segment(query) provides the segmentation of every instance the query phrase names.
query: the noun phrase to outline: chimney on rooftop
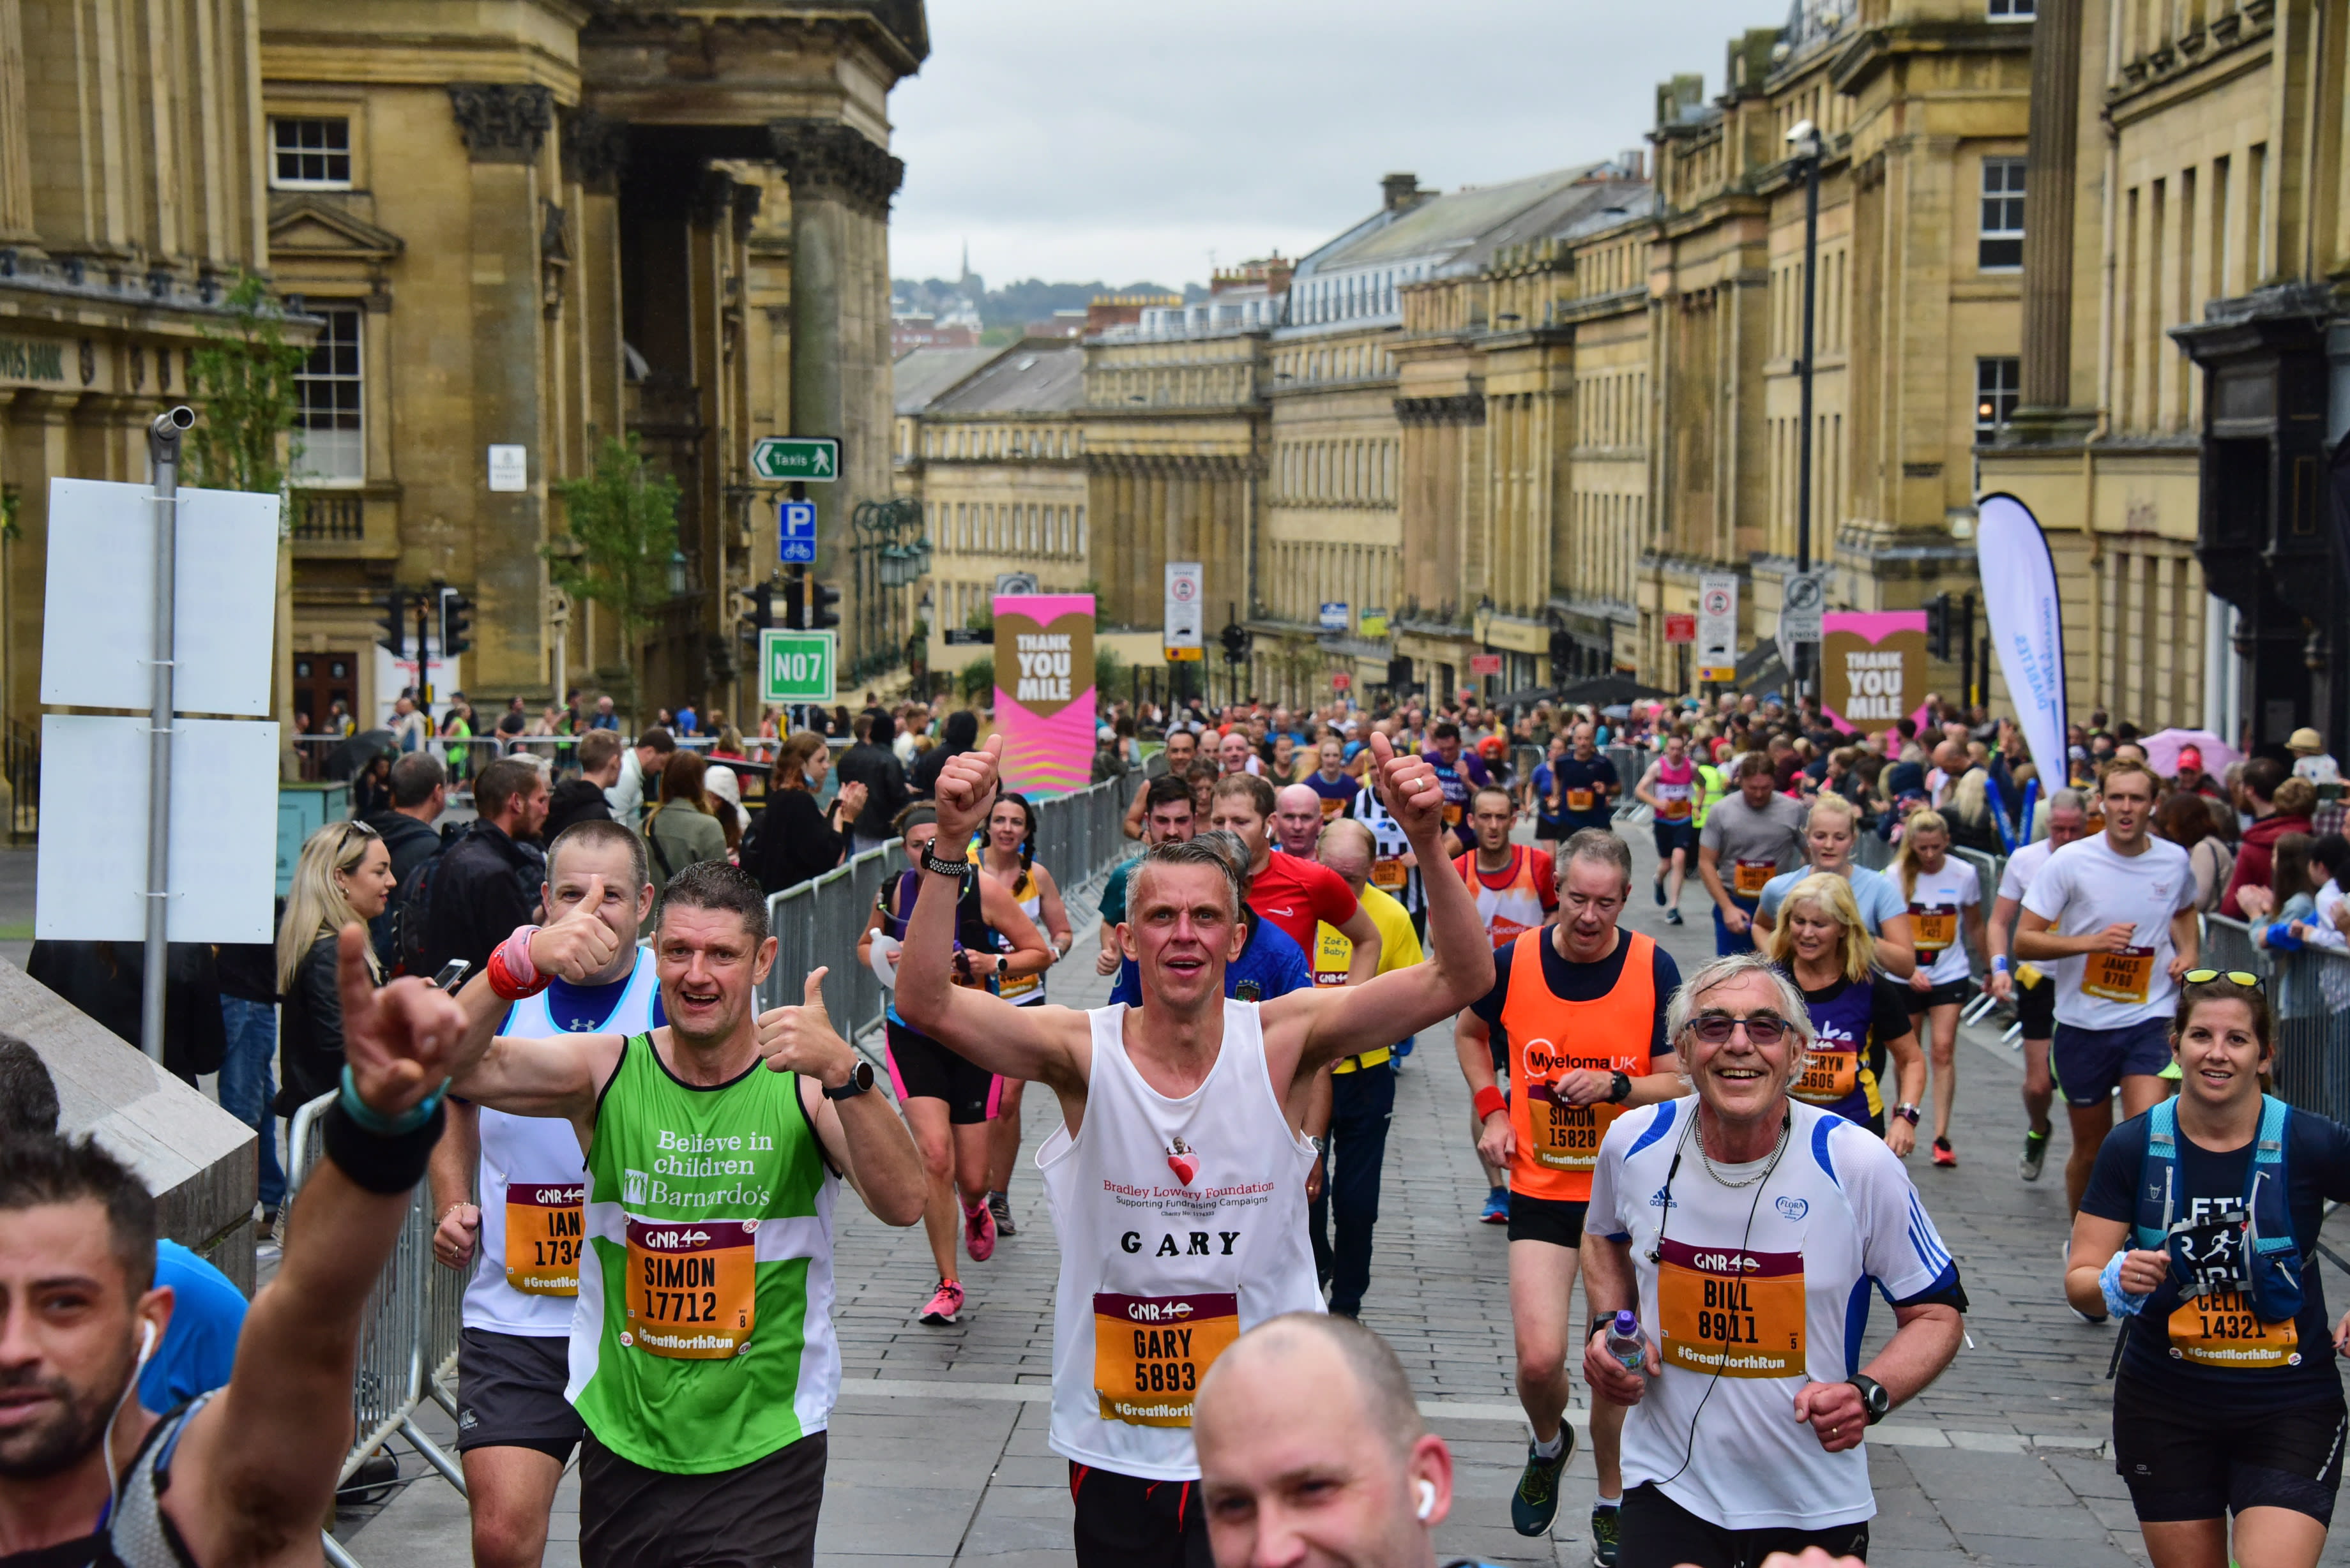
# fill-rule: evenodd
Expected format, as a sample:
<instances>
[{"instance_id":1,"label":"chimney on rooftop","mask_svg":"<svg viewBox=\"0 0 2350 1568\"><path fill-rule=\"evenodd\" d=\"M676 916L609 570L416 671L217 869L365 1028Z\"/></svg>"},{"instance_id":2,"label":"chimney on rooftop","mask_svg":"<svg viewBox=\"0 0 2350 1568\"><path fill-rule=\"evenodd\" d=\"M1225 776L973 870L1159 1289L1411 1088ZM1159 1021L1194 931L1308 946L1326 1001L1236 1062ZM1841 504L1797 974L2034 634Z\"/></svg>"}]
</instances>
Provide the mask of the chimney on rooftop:
<instances>
[{"instance_id":1,"label":"chimney on rooftop","mask_svg":"<svg viewBox=\"0 0 2350 1568\"><path fill-rule=\"evenodd\" d=\"M1386 175L1380 182L1383 194L1383 211L1401 211L1415 205L1428 193L1419 191L1416 174L1409 172L1396 172Z\"/></svg>"}]
</instances>

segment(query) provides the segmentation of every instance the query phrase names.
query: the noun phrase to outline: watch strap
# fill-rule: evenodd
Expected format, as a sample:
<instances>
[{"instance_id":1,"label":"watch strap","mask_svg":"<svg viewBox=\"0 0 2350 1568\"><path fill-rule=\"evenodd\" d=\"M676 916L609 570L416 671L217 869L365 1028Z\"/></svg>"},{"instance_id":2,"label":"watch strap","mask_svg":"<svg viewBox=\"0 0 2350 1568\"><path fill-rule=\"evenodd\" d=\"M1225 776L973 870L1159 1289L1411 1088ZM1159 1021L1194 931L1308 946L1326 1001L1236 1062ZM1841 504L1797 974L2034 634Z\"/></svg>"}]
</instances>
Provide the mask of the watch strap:
<instances>
[{"instance_id":1,"label":"watch strap","mask_svg":"<svg viewBox=\"0 0 2350 1568\"><path fill-rule=\"evenodd\" d=\"M925 852L922 862L924 869L936 874L961 878L968 876L972 868L970 860L954 861L941 859L933 853Z\"/></svg>"},{"instance_id":2,"label":"watch strap","mask_svg":"<svg viewBox=\"0 0 2350 1568\"><path fill-rule=\"evenodd\" d=\"M1874 1427L1888 1413L1890 1408L1889 1394L1880 1383L1865 1374L1856 1374L1846 1381L1860 1393L1867 1425Z\"/></svg>"},{"instance_id":3,"label":"watch strap","mask_svg":"<svg viewBox=\"0 0 2350 1568\"><path fill-rule=\"evenodd\" d=\"M827 1099L840 1101L858 1096L871 1089L876 1080L876 1075L869 1062L861 1058L853 1065L847 1081L839 1087L824 1086L822 1092Z\"/></svg>"},{"instance_id":4,"label":"watch strap","mask_svg":"<svg viewBox=\"0 0 2350 1568\"><path fill-rule=\"evenodd\" d=\"M1608 1103L1620 1105L1627 1102L1632 1093L1633 1085L1629 1075L1620 1069L1614 1071L1614 1080Z\"/></svg>"}]
</instances>

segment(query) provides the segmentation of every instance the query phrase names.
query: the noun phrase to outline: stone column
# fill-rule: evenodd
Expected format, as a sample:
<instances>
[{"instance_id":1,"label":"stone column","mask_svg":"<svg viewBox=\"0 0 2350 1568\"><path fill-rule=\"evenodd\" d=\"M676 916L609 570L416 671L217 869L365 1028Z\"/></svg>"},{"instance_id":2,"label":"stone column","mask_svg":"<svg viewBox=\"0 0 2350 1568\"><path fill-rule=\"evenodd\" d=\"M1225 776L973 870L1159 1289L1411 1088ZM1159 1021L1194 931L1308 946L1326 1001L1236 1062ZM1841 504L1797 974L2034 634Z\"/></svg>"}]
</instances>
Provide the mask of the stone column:
<instances>
[{"instance_id":1,"label":"stone column","mask_svg":"<svg viewBox=\"0 0 2350 1568\"><path fill-rule=\"evenodd\" d=\"M474 612L472 652L462 657L459 680L472 689L539 686L543 681L541 545L546 542L546 441L540 190L536 163L554 121L554 95L544 86L460 83L446 89L470 160L473 452L468 455L475 478L470 545ZM487 447L492 444L522 444L528 450L528 491L494 493L487 489ZM435 678L435 699L447 695L446 679Z\"/></svg>"},{"instance_id":2,"label":"stone column","mask_svg":"<svg viewBox=\"0 0 2350 1568\"><path fill-rule=\"evenodd\" d=\"M2026 191L2022 289L2022 302L2021 407L2013 422L2020 438L2030 439L2027 430L2045 431L2049 415L2070 406L2074 228L2081 63L2081 0L2041 0L2033 25L2030 113L2031 143Z\"/></svg>"},{"instance_id":3,"label":"stone column","mask_svg":"<svg viewBox=\"0 0 2350 1568\"><path fill-rule=\"evenodd\" d=\"M28 104L23 45L20 0L0 0L0 240L16 242L35 239Z\"/></svg>"},{"instance_id":4,"label":"stone column","mask_svg":"<svg viewBox=\"0 0 2350 1568\"><path fill-rule=\"evenodd\" d=\"M859 265L859 255L885 254L889 205L903 177L903 162L848 126L830 119L774 120L768 128L774 155L790 185L792 236L791 434L839 436L843 443L841 480L808 487L819 518L816 576L844 577L850 556L848 514L858 500L886 498L891 492L889 450L890 410L885 390L876 410L869 389L853 388L845 371L869 353L856 335L872 321L887 319L886 276L878 283L881 298L862 298L876 288L876 268ZM853 662L869 650L858 645L858 617L843 614L843 663Z\"/></svg>"}]
</instances>

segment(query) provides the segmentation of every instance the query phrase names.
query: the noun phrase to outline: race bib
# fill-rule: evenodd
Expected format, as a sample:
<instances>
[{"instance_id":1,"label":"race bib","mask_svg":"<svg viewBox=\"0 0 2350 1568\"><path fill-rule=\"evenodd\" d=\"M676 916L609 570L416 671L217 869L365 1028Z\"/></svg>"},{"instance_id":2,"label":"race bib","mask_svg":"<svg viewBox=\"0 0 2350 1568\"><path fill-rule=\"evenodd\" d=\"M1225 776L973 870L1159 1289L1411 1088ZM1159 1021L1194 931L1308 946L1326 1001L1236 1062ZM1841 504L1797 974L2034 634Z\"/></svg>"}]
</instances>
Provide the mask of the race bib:
<instances>
[{"instance_id":1,"label":"race bib","mask_svg":"<svg viewBox=\"0 0 2350 1568\"><path fill-rule=\"evenodd\" d=\"M1661 806L1659 819L1669 822L1679 822L1689 818L1691 809L1690 803L1686 796L1660 795Z\"/></svg>"},{"instance_id":2,"label":"race bib","mask_svg":"<svg viewBox=\"0 0 2350 1568\"><path fill-rule=\"evenodd\" d=\"M1096 1324L1096 1386L1101 1419L1141 1426L1190 1428L1197 1389L1214 1360L1238 1338L1237 1294L1230 1293L1141 1298L1098 1292L1094 1298Z\"/></svg>"},{"instance_id":3,"label":"race bib","mask_svg":"<svg viewBox=\"0 0 2350 1568\"><path fill-rule=\"evenodd\" d=\"M1823 1106L1837 1105L1849 1098L1858 1087L1861 1058L1856 1051L1815 1049L1805 1055L1800 1077L1790 1091L1797 1098Z\"/></svg>"},{"instance_id":4,"label":"race bib","mask_svg":"<svg viewBox=\"0 0 2350 1568\"><path fill-rule=\"evenodd\" d=\"M1741 1251L1731 1248L1697 1247L1668 1238L1660 1241L1657 1291L1664 1366L1731 1377L1775 1378L1805 1375L1805 1291L1802 1254Z\"/></svg>"},{"instance_id":5,"label":"race bib","mask_svg":"<svg viewBox=\"0 0 2350 1568\"><path fill-rule=\"evenodd\" d=\"M1463 819L1464 807L1461 804L1448 801L1443 807L1443 822L1447 827L1457 827Z\"/></svg>"},{"instance_id":6,"label":"race bib","mask_svg":"<svg viewBox=\"0 0 2350 1568\"><path fill-rule=\"evenodd\" d=\"M1592 811L1596 794L1590 788L1569 788L1565 793L1565 807L1568 811L1580 814Z\"/></svg>"},{"instance_id":7,"label":"race bib","mask_svg":"<svg viewBox=\"0 0 2350 1568\"><path fill-rule=\"evenodd\" d=\"M1777 874L1776 861L1738 859L1733 862L1733 890L1739 897L1759 898L1765 887Z\"/></svg>"},{"instance_id":8,"label":"race bib","mask_svg":"<svg viewBox=\"0 0 2350 1568\"><path fill-rule=\"evenodd\" d=\"M1035 992L1042 986L1042 975L1007 976L1002 981L998 995L1002 1000L1014 1001Z\"/></svg>"},{"instance_id":9,"label":"race bib","mask_svg":"<svg viewBox=\"0 0 2350 1568\"><path fill-rule=\"evenodd\" d=\"M1941 906L1928 907L1914 904L1910 906L1915 946L1920 953L1938 953L1950 948L1957 939L1958 912L1955 908Z\"/></svg>"},{"instance_id":10,"label":"race bib","mask_svg":"<svg viewBox=\"0 0 2350 1568\"><path fill-rule=\"evenodd\" d=\"M2142 1004L2148 1000L2155 950L2150 947L2129 947L2119 952L2092 952L2087 955L2080 989L2084 996L2115 1002Z\"/></svg>"},{"instance_id":11,"label":"race bib","mask_svg":"<svg viewBox=\"0 0 2350 1568\"><path fill-rule=\"evenodd\" d=\"M2296 1323L2290 1320L2276 1324L2262 1324L2241 1290L2221 1287L2180 1303L2168 1318L2168 1329L2172 1356L2199 1365L2232 1369L2272 1369L2301 1364Z\"/></svg>"},{"instance_id":12,"label":"race bib","mask_svg":"<svg viewBox=\"0 0 2350 1568\"><path fill-rule=\"evenodd\" d=\"M1547 1082L1530 1083L1527 1092L1534 1160L1544 1168L1563 1171L1588 1173L1596 1168L1598 1148L1608 1128L1625 1107L1605 1103L1584 1106L1573 1106Z\"/></svg>"},{"instance_id":13,"label":"race bib","mask_svg":"<svg viewBox=\"0 0 2350 1568\"><path fill-rule=\"evenodd\" d=\"M621 1344L671 1358L702 1359L728 1357L747 1352L755 1320L755 1262L753 1239L759 1221L649 1221L629 1220L626 1241L628 1326L621 1334Z\"/></svg>"},{"instance_id":14,"label":"race bib","mask_svg":"<svg viewBox=\"0 0 2350 1568\"><path fill-rule=\"evenodd\" d=\"M1372 885L1388 891L1400 891L1407 884L1409 868L1399 859L1380 859L1374 862L1370 878Z\"/></svg>"},{"instance_id":15,"label":"race bib","mask_svg":"<svg viewBox=\"0 0 2350 1568\"><path fill-rule=\"evenodd\" d=\"M530 1295L577 1297L579 1261L582 1249L584 1185L573 1184L508 1184L505 1196L505 1278L511 1289Z\"/></svg>"}]
</instances>

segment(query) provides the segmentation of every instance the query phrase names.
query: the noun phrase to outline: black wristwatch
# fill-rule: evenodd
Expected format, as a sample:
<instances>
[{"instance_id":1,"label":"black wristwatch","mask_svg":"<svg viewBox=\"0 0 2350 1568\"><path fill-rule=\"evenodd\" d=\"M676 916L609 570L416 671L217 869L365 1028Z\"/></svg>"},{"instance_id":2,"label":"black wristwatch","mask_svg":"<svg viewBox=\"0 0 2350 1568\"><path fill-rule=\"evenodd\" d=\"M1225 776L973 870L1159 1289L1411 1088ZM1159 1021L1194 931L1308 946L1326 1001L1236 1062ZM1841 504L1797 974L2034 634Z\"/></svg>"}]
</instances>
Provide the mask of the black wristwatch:
<instances>
[{"instance_id":1,"label":"black wristwatch","mask_svg":"<svg viewBox=\"0 0 2350 1568\"><path fill-rule=\"evenodd\" d=\"M955 861L940 859L933 852L925 851L921 864L925 869L933 873L955 877L959 879L968 876L972 868L970 860Z\"/></svg>"},{"instance_id":2,"label":"black wristwatch","mask_svg":"<svg viewBox=\"0 0 2350 1568\"><path fill-rule=\"evenodd\" d=\"M1620 1105L1627 1101L1633 1090L1632 1079L1623 1070L1615 1070L1614 1075L1614 1083L1608 1097L1608 1103Z\"/></svg>"},{"instance_id":3,"label":"black wristwatch","mask_svg":"<svg viewBox=\"0 0 2350 1568\"><path fill-rule=\"evenodd\" d=\"M1880 1383L1864 1374L1856 1374L1846 1380L1859 1392L1868 1425L1874 1427L1890 1411L1892 1401L1889 1393Z\"/></svg>"},{"instance_id":4,"label":"black wristwatch","mask_svg":"<svg viewBox=\"0 0 2350 1568\"><path fill-rule=\"evenodd\" d=\"M871 1089L876 1080L876 1075L869 1062L860 1058L855 1064L846 1083L837 1088L827 1086L823 1089L824 1096L829 1100L841 1101L858 1096Z\"/></svg>"}]
</instances>

